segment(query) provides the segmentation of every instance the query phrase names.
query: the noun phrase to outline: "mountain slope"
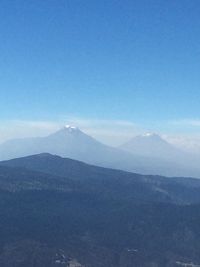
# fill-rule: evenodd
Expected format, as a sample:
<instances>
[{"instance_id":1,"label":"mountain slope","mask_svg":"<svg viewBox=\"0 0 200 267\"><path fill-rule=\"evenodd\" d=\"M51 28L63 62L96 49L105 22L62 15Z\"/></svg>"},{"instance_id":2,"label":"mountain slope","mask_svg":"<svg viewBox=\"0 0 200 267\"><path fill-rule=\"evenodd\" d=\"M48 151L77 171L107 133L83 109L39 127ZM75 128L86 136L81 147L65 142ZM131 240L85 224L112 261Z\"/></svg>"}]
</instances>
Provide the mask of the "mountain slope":
<instances>
[{"instance_id":1,"label":"mountain slope","mask_svg":"<svg viewBox=\"0 0 200 267\"><path fill-rule=\"evenodd\" d=\"M68 159L45 153L47 154L41 154L0 162L0 168L9 167L13 167L13 173L18 172L22 168L22 173L26 171L31 171L48 175L53 176L53 181L65 182L65 176L67 179L67 189L69 185L69 181L77 182L78 186L87 191L93 189L95 193L100 192L106 192L111 195L115 192L116 195L131 199L131 198L143 200L150 197L154 200L182 203L187 203L198 202L200 199L199 191L200 187L200 180L189 178L168 178L159 176L143 175L117 170L104 168L86 164L82 162L70 159ZM65 188L64 183L62 188Z\"/></svg>"},{"instance_id":2,"label":"mountain slope","mask_svg":"<svg viewBox=\"0 0 200 267\"><path fill-rule=\"evenodd\" d=\"M84 163L47 154L42 154L0 163L0 237L0 265L6 267L60 267L68 264L62 259L75 258L86 267L130 267L134 266L143 267L155 266L160 267L178 267L177 262L198 264L200 262L199 249L200 227L199 223L200 215L200 180L196 179L176 178L169 178L154 176L147 176L88 165Z\"/></svg>"}]
</instances>

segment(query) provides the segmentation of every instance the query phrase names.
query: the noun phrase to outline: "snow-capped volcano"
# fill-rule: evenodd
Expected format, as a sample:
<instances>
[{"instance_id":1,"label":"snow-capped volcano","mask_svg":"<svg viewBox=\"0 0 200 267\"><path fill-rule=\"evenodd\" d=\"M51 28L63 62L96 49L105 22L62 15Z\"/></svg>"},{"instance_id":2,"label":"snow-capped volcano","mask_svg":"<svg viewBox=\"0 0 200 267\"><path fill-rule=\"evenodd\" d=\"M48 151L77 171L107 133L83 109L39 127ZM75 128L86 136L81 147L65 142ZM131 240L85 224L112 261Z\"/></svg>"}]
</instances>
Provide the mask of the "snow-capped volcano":
<instances>
[{"instance_id":1,"label":"snow-capped volcano","mask_svg":"<svg viewBox=\"0 0 200 267\"><path fill-rule=\"evenodd\" d=\"M136 136L124 144L119 147L122 149L128 151L132 153L135 153L139 155L148 156L166 159L170 159L180 157L183 153L182 151L176 148L176 147L169 143L165 140L159 135L155 133L147 133L140 135Z\"/></svg>"},{"instance_id":2,"label":"snow-capped volcano","mask_svg":"<svg viewBox=\"0 0 200 267\"><path fill-rule=\"evenodd\" d=\"M0 145L0 159L8 159L13 158L35 154L42 153L46 153L56 154L65 157L69 157L82 160L85 158L87 159L86 154L88 153L97 146L104 145L100 143L91 137L84 133L78 128L70 125L67 125L59 130L45 137L30 138L16 139L8 141Z\"/></svg>"}]
</instances>

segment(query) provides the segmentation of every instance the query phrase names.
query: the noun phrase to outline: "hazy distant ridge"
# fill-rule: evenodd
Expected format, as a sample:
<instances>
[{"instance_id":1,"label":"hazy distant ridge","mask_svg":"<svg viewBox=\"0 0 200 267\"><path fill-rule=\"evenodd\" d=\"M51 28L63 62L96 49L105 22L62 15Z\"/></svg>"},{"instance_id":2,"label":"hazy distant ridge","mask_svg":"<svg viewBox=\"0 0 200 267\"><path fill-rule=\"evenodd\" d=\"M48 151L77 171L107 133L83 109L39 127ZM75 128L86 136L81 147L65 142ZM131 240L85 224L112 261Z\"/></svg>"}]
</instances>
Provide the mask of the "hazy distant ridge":
<instances>
[{"instance_id":1,"label":"hazy distant ridge","mask_svg":"<svg viewBox=\"0 0 200 267\"><path fill-rule=\"evenodd\" d=\"M129 142L118 148L111 147L103 144L92 137L84 133L78 128L70 126L67 126L48 136L44 137L32 138L16 139L8 141L0 145L0 160L4 160L36 154L43 153L49 153L86 162L92 164L100 166L113 168L147 174L155 174L171 176L189 176L200 177L200 167L192 161L190 155L185 154L165 141L159 135L149 135L136 137Z\"/></svg>"}]
</instances>

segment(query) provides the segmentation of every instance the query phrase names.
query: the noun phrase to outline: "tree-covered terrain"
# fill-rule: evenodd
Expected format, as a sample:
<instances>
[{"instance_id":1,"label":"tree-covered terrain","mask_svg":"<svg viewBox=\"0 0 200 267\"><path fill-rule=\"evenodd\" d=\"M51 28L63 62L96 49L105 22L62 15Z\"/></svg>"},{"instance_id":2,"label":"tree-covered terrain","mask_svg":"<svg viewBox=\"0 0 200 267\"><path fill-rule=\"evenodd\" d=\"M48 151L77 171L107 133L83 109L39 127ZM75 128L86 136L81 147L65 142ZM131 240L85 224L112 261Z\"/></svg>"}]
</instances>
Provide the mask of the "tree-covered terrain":
<instances>
[{"instance_id":1,"label":"tree-covered terrain","mask_svg":"<svg viewBox=\"0 0 200 267\"><path fill-rule=\"evenodd\" d=\"M200 263L200 180L188 178L168 178L156 176L147 176L91 166L80 162L44 154L1 163L0 170L0 266L9 267L38 267L67 266L67 263L57 260L59 251L63 251L66 257L75 258L84 265L88 267L114 267L151 266L164 267L179 266L183 263L193 263L194 267Z\"/></svg>"}]
</instances>

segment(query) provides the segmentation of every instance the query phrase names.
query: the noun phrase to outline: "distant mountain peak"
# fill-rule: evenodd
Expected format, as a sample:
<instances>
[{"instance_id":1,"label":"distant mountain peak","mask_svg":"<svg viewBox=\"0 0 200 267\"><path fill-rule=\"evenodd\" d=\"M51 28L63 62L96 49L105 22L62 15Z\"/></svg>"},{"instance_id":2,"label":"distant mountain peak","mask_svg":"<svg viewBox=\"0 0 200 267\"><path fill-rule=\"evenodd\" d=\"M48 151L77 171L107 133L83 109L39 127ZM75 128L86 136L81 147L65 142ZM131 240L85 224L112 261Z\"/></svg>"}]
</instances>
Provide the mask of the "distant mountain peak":
<instances>
[{"instance_id":1,"label":"distant mountain peak","mask_svg":"<svg viewBox=\"0 0 200 267\"><path fill-rule=\"evenodd\" d=\"M161 142L166 143L166 142L159 134L155 133L147 132L147 133L140 135L136 136L135 138L138 140L144 141L145 139L148 143L148 141L155 142Z\"/></svg>"},{"instance_id":2,"label":"distant mountain peak","mask_svg":"<svg viewBox=\"0 0 200 267\"><path fill-rule=\"evenodd\" d=\"M166 148L166 145L171 147L172 146L158 134L156 133L147 132L147 133L139 135L138 135L134 137L122 146L122 147L128 145L128 148L130 145L135 147L135 144L139 149L139 146L143 146L141 148L147 149L148 150L150 145L150 147L152 146L154 147L160 145L164 145L165 147L163 148Z\"/></svg>"},{"instance_id":3,"label":"distant mountain peak","mask_svg":"<svg viewBox=\"0 0 200 267\"><path fill-rule=\"evenodd\" d=\"M69 136L74 137L86 135L77 127L69 125L66 125L64 126L55 132L49 135L48 138L51 138L59 140L63 140L63 138L68 138Z\"/></svg>"},{"instance_id":4,"label":"distant mountain peak","mask_svg":"<svg viewBox=\"0 0 200 267\"><path fill-rule=\"evenodd\" d=\"M71 125L65 125L64 128L70 130L77 130L79 128Z\"/></svg>"},{"instance_id":5,"label":"distant mountain peak","mask_svg":"<svg viewBox=\"0 0 200 267\"><path fill-rule=\"evenodd\" d=\"M58 132L53 133L53 135L62 134L60 135L72 134L81 133L81 130L77 127L70 125L65 125L64 127L57 131Z\"/></svg>"},{"instance_id":6,"label":"distant mountain peak","mask_svg":"<svg viewBox=\"0 0 200 267\"><path fill-rule=\"evenodd\" d=\"M160 139L160 136L159 135L155 133L148 132L146 133L145 133L141 136L146 137L159 137Z\"/></svg>"},{"instance_id":7,"label":"distant mountain peak","mask_svg":"<svg viewBox=\"0 0 200 267\"><path fill-rule=\"evenodd\" d=\"M65 125L64 128L64 130L67 130L69 132L80 131L79 128L71 125Z\"/></svg>"}]
</instances>

